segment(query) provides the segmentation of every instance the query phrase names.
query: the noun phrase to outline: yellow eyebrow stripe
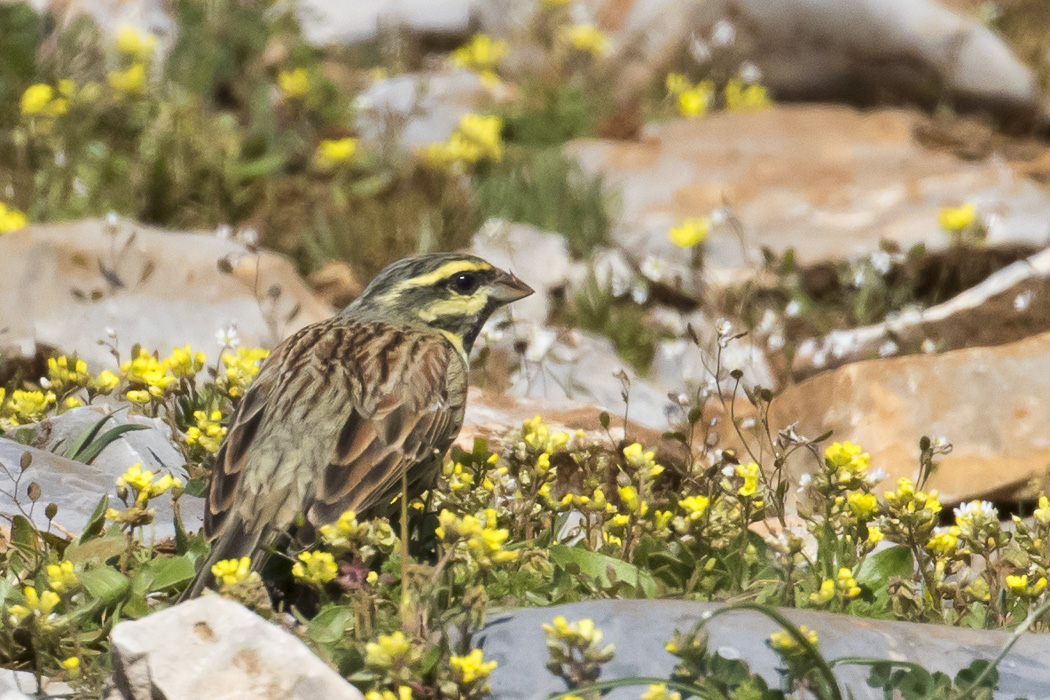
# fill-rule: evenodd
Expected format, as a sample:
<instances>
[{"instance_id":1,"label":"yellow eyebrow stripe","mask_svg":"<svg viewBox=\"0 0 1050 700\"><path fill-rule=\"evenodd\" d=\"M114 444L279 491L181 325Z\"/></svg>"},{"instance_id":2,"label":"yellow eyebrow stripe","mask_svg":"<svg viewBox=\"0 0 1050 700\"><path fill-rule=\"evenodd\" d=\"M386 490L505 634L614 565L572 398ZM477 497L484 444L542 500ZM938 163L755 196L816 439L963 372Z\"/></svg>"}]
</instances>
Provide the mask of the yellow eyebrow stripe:
<instances>
[{"instance_id":1,"label":"yellow eyebrow stripe","mask_svg":"<svg viewBox=\"0 0 1050 700\"><path fill-rule=\"evenodd\" d=\"M395 286L395 290L406 288L432 285L455 274L468 271L489 270L493 269L490 264L479 261L460 260L447 263L433 271L404 281Z\"/></svg>"}]
</instances>

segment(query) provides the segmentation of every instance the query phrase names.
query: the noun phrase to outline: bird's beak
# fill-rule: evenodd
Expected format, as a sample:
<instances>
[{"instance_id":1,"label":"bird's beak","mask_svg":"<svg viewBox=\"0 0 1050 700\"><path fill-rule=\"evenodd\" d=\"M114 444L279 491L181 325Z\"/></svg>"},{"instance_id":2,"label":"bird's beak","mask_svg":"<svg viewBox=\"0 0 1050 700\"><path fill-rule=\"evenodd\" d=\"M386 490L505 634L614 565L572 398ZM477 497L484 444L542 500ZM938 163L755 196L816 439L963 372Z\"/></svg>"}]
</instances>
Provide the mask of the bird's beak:
<instances>
[{"instance_id":1,"label":"bird's beak","mask_svg":"<svg viewBox=\"0 0 1050 700\"><path fill-rule=\"evenodd\" d=\"M496 300L499 304L508 304L526 297L534 293L534 290L528 285L511 273L505 272L501 272L493 282L493 290L492 298Z\"/></svg>"}]
</instances>

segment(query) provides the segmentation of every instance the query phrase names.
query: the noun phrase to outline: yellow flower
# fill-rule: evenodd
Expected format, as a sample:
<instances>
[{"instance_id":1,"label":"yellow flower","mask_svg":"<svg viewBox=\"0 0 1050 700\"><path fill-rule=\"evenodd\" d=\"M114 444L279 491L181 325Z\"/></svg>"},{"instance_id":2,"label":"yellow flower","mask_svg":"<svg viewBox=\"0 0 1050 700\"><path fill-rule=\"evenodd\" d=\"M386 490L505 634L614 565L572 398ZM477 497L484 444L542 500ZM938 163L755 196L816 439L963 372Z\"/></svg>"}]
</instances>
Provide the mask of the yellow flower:
<instances>
[{"instance_id":1,"label":"yellow flower","mask_svg":"<svg viewBox=\"0 0 1050 700\"><path fill-rule=\"evenodd\" d=\"M218 561L211 569L212 575L224 585L234 585L242 582L247 579L250 573L251 565L251 559L246 556L239 559L230 559Z\"/></svg>"},{"instance_id":2,"label":"yellow flower","mask_svg":"<svg viewBox=\"0 0 1050 700\"><path fill-rule=\"evenodd\" d=\"M684 249L693 248L706 240L710 234L711 226L710 218L690 218L670 229L668 236L673 244Z\"/></svg>"},{"instance_id":3,"label":"yellow flower","mask_svg":"<svg viewBox=\"0 0 1050 700\"><path fill-rule=\"evenodd\" d=\"M665 85L667 90L670 95L676 96L690 89L691 86L686 76L680 73L669 73L665 80Z\"/></svg>"},{"instance_id":4,"label":"yellow flower","mask_svg":"<svg viewBox=\"0 0 1050 700\"><path fill-rule=\"evenodd\" d=\"M241 396L258 373L261 362L269 355L269 351L263 348L249 349L242 347L238 347L235 353L222 353L222 359L227 369L221 383L231 397Z\"/></svg>"},{"instance_id":5,"label":"yellow flower","mask_svg":"<svg viewBox=\"0 0 1050 700\"><path fill-rule=\"evenodd\" d=\"M126 398L131 402L144 404L150 402L152 398L150 392L145 390L129 390L126 394Z\"/></svg>"},{"instance_id":6,"label":"yellow flower","mask_svg":"<svg viewBox=\"0 0 1050 700\"><path fill-rule=\"evenodd\" d=\"M844 567L839 570L837 578L837 587L842 591L843 595L847 599L856 597L861 594L861 589L858 587L850 569Z\"/></svg>"},{"instance_id":7,"label":"yellow flower","mask_svg":"<svg viewBox=\"0 0 1050 700\"><path fill-rule=\"evenodd\" d=\"M186 433L186 443L191 446L199 446L206 452L210 454L217 453L227 432L227 428L221 424L223 417L221 411L215 410L208 414L203 411L195 411L193 415L196 425L188 427Z\"/></svg>"},{"instance_id":8,"label":"yellow flower","mask_svg":"<svg viewBox=\"0 0 1050 700\"><path fill-rule=\"evenodd\" d=\"M4 408L4 412L7 421L14 425L24 424L34 422L43 418L48 409L56 403L58 397L52 392L18 390L17 389L12 392L9 400Z\"/></svg>"},{"instance_id":9,"label":"yellow flower","mask_svg":"<svg viewBox=\"0 0 1050 700\"><path fill-rule=\"evenodd\" d=\"M452 656L449 661L450 666L453 670L455 679L464 684L471 684L478 680L485 680L497 666L497 661L483 662L483 650L475 649L465 656Z\"/></svg>"},{"instance_id":10,"label":"yellow flower","mask_svg":"<svg viewBox=\"0 0 1050 700\"><path fill-rule=\"evenodd\" d=\"M193 352L188 344L181 348L174 348L171 356L163 361L162 366L175 377L192 379L203 368L208 358L203 352Z\"/></svg>"},{"instance_id":11,"label":"yellow flower","mask_svg":"<svg viewBox=\"0 0 1050 700\"><path fill-rule=\"evenodd\" d=\"M702 517L707 510L711 499L701 495L702 496L690 496L684 499L678 501L678 505L686 512L687 516L690 520L696 520Z\"/></svg>"},{"instance_id":12,"label":"yellow flower","mask_svg":"<svg viewBox=\"0 0 1050 700\"><path fill-rule=\"evenodd\" d=\"M679 692L668 692L666 683L649 684L648 691L641 695L641 700L680 700L681 696Z\"/></svg>"},{"instance_id":13,"label":"yellow flower","mask_svg":"<svg viewBox=\"0 0 1050 700\"><path fill-rule=\"evenodd\" d=\"M977 220L977 211L975 206L971 202L959 207L945 207L941 209L938 215L938 221L941 228L947 232L952 233L959 233L973 226Z\"/></svg>"},{"instance_id":14,"label":"yellow flower","mask_svg":"<svg viewBox=\"0 0 1050 700\"><path fill-rule=\"evenodd\" d=\"M79 585L79 579L76 574L73 562L67 560L57 564L51 564L46 567L49 587L56 592L61 594L71 591Z\"/></svg>"},{"instance_id":15,"label":"yellow flower","mask_svg":"<svg viewBox=\"0 0 1050 700\"><path fill-rule=\"evenodd\" d=\"M732 111L756 111L770 107L772 103L768 95L766 88L760 85L745 85L740 79L734 78L729 80L723 92L726 109Z\"/></svg>"},{"instance_id":16,"label":"yellow flower","mask_svg":"<svg viewBox=\"0 0 1050 700\"><path fill-rule=\"evenodd\" d=\"M1026 574L1021 576L1011 575L1006 576L1006 584L1012 592L1024 594L1027 590L1028 584L1028 578Z\"/></svg>"},{"instance_id":17,"label":"yellow flower","mask_svg":"<svg viewBox=\"0 0 1050 700\"><path fill-rule=\"evenodd\" d=\"M17 209L0 202L0 235L18 230L25 227L29 222L25 214Z\"/></svg>"},{"instance_id":18,"label":"yellow flower","mask_svg":"<svg viewBox=\"0 0 1050 700\"><path fill-rule=\"evenodd\" d=\"M784 629L771 635L769 640L772 648L779 653L790 656L802 653L802 647L796 638ZM815 631L810 629L805 625L799 625L798 630L802 635L811 645L816 646L819 642L818 637Z\"/></svg>"},{"instance_id":19,"label":"yellow flower","mask_svg":"<svg viewBox=\"0 0 1050 700\"><path fill-rule=\"evenodd\" d=\"M114 71L109 73L108 78L109 85L114 89L128 95L136 95L143 92L146 82L146 67L144 63L135 62L123 71Z\"/></svg>"},{"instance_id":20,"label":"yellow flower","mask_svg":"<svg viewBox=\"0 0 1050 700\"><path fill-rule=\"evenodd\" d=\"M754 496L758 490L758 480L760 473L760 468L758 464L753 461L745 465L737 465L735 470L736 474L744 479L744 484L738 489L738 495L746 497Z\"/></svg>"},{"instance_id":21,"label":"yellow flower","mask_svg":"<svg viewBox=\"0 0 1050 700\"><path fill-rule=\"evenodd\" d=\"M115 389L119 382L119 378L114 373L109 370L102 370L92 384L92 388L99 393L104 394L109 394Z\"/></svg>"},{"instance_id":22,"label":"yellow flower","mask_svg":"<svg viewBox=\"0 0 1050 700\"><path fill-rule=\"evenodd\" d=\"M60 392L67 388L87 386L91 380L85 361L77 359L71 360L65 356L47 358L48 378L54 387Z\"/></svg>"},{"instance_id":23,"label":"yellow flower","mask_svg":"<svg viewBox=\"0 0 1050 700\"><path fill-rule=\"evenodd\" d=\"M411 656L411 643L400 630L388 635L379 635L376 642L370 642L365 645L366 654L365 663L370 667L378 669L389 669L400 664Z\"/></svg>"},{"instance_id":24,"label":"yellow flower","mask_svg":"<svg viewBox=\"0 0 1050 700\"><path fill-rule=\"evenodd\" d=\"M507 42L494 39L486 34L475 34L467 44L454 51L451 55L452 63L457 66L472 69L483 72L489 72L493 70L507 53Z\"/></svg>"},{"instance_id":25,"label":"yellow flower","mask_svg":"<svg viewBox=\"0 0 1050 700\"><path fill-rule=\"evenodd\" d=\"M564 40L574 48L581 51L589 53L594 56L601 56L608 52L609 44L608 38L602 31L587 23L564 28L563 32Z\"/></svg>"},{"instance_id":26,"label":"yellow flower","mask_svg":"<svg viewBox=\"0 0 1050 700\"><path fill-rule=\"evenodd\" d=\"M309 584L322 585L333 580L338 573L338 567L332 554L327 552L303 552L298 555L299 562L293 565L292 572L295 577Z\"/></svg>"},{"instance_id":27,"label":"yellow flower","mask_svg":"<svg viewBox=\"0 0 1050 700\"><path fill-rule=\"evenodd\" d=\"M291 71L283 71L278 74L277 81L280 92L285 99L292 100L298 100L303 98L308 94L310 81L308 72L302 68L297 68Z\"/></svg>"},{"instance_id":28,"label":"yellow flower","mask_svg":"<svg viewBox=\"0 0 1050 700\"><path fill-rule=\"evenodd\" d=\"M156 46L156 37L149 33L140 32L137 28L130 25L124 25L119 29L116 39L117 50L122 54L133 58L139 61L147 61L152 55Z\"/></svg>"},{"instance_id":29,"label":"yellow flower","mask_svg":"<svg viewBox=\"0 0 1050 700\"><path fill-rule=\"evenodd\" d=\"M824 579L818 592L809 595L810 602L820 605L826 604L834 598L835 590L835 582L831 579Z\"/></svg>"},{"instance_id":30,"label":"yellow flower","mask_svg":"<svg viewBox=\"0 0 1050 700\"><path fill-rule=\"evenodd\" d=\"M26 116L35 116L49 118L60 116L67 112L69 104L67 99L56 95L54 88L48 84L37 83L26 89L20 100L20 109L22 114Z\"/></svg>"},{"instance_id":31,"label":"yellow flower","mask_svg":"<svg viewBox=\"0 0 1050 700\"><path fill-rule=\"evenodd\" d=\"M315 160L320 167L329 168L339 164L348 162L352 160L356 152L358 144L358 139L352 138L345 138L336 140L322 140L318 146L315 156Z\"/></svg>"},{"instance_id":32,"label":"yellow flower","mask_svg":"<svg viewBox=\"0 0 1050 700\"><path fill-rule=\"evenodd\" d=\"M64 659L61 663L62 667L69 671L70 677L75 678L79 677L80 673L80 668L81 662L79 658L74 656Z\"/></svg>"},{"instance_id":33,"label":"yellow flower","mask_svg":"<svg viewBox=\"0 0 1050 700\"><path fill-rule=\"evenodd\" d=\"M850 492L847 497L847 503L856 518L861 521L867 521L877 513L878 509L878 501L875 495L858 492Z\"/></svg>"},{"instance_id":34,"label":"yellow flower","mask_svg":"<svg viewBox=\"0 0 1050 700\"><path fill-rule=\"evenodd\" d=\"M947 557L955 553L958 546L961 529L955 525L944 528L938 528L928 540L926 547L936 555L940 557Z\"/></svg>"},{"instance_id":35,"label":"yellow flower","mask_svg":"<svg viewBox=\"0 0 1050 700\"><path fill-rule=\"evenodd\" d=\"M708 112L713 98L714 88L710 81L704 81L696 86L683 90L677 94L677 107L680 114L687 117L694 118L704 117Z\"/></svg>"},{"instance_id":36,"label":"yellow flower","mask_svg":"<svg viewBox=\"0 0 1050 700\"><path fill-rule=\"evenodd\" d=\"M868 526L867 540L866 541L869 546L875 546L885 538L880 528Z\"/></svg>"}]
</instances>

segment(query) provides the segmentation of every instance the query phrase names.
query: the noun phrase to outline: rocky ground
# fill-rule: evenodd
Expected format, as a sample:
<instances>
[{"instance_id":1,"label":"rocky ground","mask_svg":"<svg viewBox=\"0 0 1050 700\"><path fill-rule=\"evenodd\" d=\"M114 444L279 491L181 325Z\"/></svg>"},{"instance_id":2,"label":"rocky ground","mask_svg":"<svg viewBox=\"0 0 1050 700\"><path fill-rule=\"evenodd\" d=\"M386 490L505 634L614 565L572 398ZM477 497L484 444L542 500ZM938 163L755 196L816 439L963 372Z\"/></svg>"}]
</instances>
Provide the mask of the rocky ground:
<instances>
[{"instance_id":1,"label":"rocky ground","mask_svg":"<svg viewBox=\"0 0 1050 700\"><path fill-rule=\"evenodd\" d=\"M857 442L884 473L876 494L916 475L922 435L952 444L928 482L948 507L980 498L1023 513L1045 489L1050 451L1050 177L1049 114L1039 71L981 17L983 4L910 0L686 2L588 0L571 11L605 30L617 68L613 109L592 136L567 140L559 149L615 203L607 238L580 255L563 232L492 217L471 236L468 249L514 272L538 291L483 336L461 445L469 450L475 436L496 439L538 413L556 429L600 435L600 413L613 414L612 431L655 446L682 423L694 395L736 389L736 400L706 406L709 447L745 449L756 440L730 427L765 416L771 431ZM44 376L47 356L76 353L95 373L114 366L112 347L218 349L232 325L246 347L269 347L306 324L328 317L361 290L360 271L336 259L306 276L295 261L222 228L218 232L166 230L116 216L29 225L0 237L0 334L4 379ZM359 697L358 693L300 643L233 603L213 596L113 628L113 698L249 697ZM40 486L34 501L59 505L57 521L38 508L29 514L38 527L80 533L103 496L119 507L112 485L131 462L192 479L165 420L127 413L120 400L72 409L35 426L32 439L0 437L0 513L14 512L26 479ZM595 619L619 651L609 676L659 676L674 666L641 650L640 628L659 649L672 631L700 619L707 603L619 600L492 615L478 639L500 668L491 678L495 698L542 698L561 686L533 681L544 661L540 623L557 614ZM353 133L388 148L392 123L403 152L449 138L465 113L515 100L515 79L537 64L534 52L514 49L495 88L473 71L422 61L419 70L376 80L358 96ZM305 35L317 46L356 46L396 30L423 50L461 45L476 31L507 36L526 21L520 2L482 1L325 3L313 0L299 4ZM952 630L794 610L790 619L816 629L830 655L902 657L948 673L999 650L1008 632ZM729 47L757 71L777 103L755 111L720 111L699 119L646 113L644 97L686 56ZM1000 669L1000 696L1050 697L1044 637L1024 637ZM87 11L108 31L128 21L163 38L174 31L161 3L55 3L61 23ZM775 658L761 644L771 630L744 615L719 618L712 646L764 652L749 661L773 683ZM137 425L86 465L64 452L79 434L110 411L113 425ZM567 312L598 283L607 307L639 309L629 323L613 315L587 328L573 325ZM946 210L973 205L981 240L964 243L940 222ZM704 219L711 228L701 248L676 246L667 231L688 219ZM0 699L35 692L25 675L0 675ZM800 451L785 466L793 489L808 477L811 461ZM202 498L182 497L181 516L194 531L202 520ZM170 503L160 500L154 535L174 537ZM773 393L764 413L744 398L764 387ZM846 682L858 697L880 697L863 685L861 673ZM209 660L192 666L168 664L174 654ZM56 697L70 690L57 682L42 691Z\"/></svg>"}]
</instances>

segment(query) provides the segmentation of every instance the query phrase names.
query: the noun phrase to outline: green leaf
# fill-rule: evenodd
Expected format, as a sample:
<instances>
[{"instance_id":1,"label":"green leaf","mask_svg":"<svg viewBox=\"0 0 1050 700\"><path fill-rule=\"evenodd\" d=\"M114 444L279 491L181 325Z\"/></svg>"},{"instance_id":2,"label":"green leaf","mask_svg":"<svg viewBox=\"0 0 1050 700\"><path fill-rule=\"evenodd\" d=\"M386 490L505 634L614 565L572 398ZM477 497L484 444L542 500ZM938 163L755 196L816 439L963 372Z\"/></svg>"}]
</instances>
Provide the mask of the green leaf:
<instances>
[{"instance_id":1,"label":"green leaf","mask_svg":"<svg viewBox=\"0 0 1050 700\"><path fill-rule=\"evenodd\" d=\"M93 424L88 428L63 452L63 456L69 459L76 460L86 445L90 444L106 422L113 418L113 414L107 414Z\"/></svg>"},{"instance_id":2,"label":"green leaf","mask_svg":"<svg viewBox=\"0 0 1050 700\"><path fill-rule=\"evenodd\" d=\"M861 564L855 577L858 583L866 586L877 594L881 592L885 594L886 587L889 580L894 577L910 577L913 572L914 565L912 553L908 547L901 545L897 545L886 549L865 558Z\"/></svg>"},{"instance_id":3,"label":"green leaf","mask_svg":"<svg viewBox=\"0 0 1050 700\"><path fill-rule=\"evenodd\" d=\"M633 586L647 597L654 597L656 593L656 582L650 574L629 563L603 554L565 545L553 545L550 549L551 559L563 568L573 564L577 566L580 572L594 578L605 586L611 586L612 582L607 571L611 568L615 575L616 580Z\"/></svg>"},{"instance_id":4,"label":"green leaf","mask_svg":"<svg viewBox=\"0 0 1050 700\"><path fill-rule=\"evenodd\" d=\"M85 570L79 577L81 582L88 594L104 607L108 607L125 598L130 590L130 580L118 571L108 567Z\"/></svg>"},{"instance_id":5,"label":"green leaf","mask_svg":"<svg viewBox=\"0 0 1050 700\"><path fill-rule=\"evenodd\" d=\"M109 430L97 439L92 442L82 451L78 455L75 459L84 463L89 464L107 447L121 437L125 433L134 431L145 430L148 426L133 424L124 424L113 428Z\"/></svg>"},{"instance_id":6,"label":"green leaf","mask_svg":"<svg viewBox=\"0 0 1050 700\"><path fill-rule=\"evenodd\" d=\"M151 566L155 577L149 590L160 591L192 579L196 573L193 562L187 556L175 556L173 557L163 557L154 559Z\"/></svg>"},{"instance_id":7,"label":"green leaf","mask_svg":"<svg viewBox=\"0 0 1050 700\"><path fill-rule=\"evenodd\" d=\"M311 639L320 644L334 644L343 639L346 633L353 625L353 611L347 607L334 605L324 609L306 624L306 633Z\"/></svg>"},{"instance_id":8,"label":"green leaf","mask_svg":"<svg viewBox=\"0 0 1050 700\"><path fill-rule=\"evenodd\" d=\"M204 497L207 491L207 483L202 479L192 479L187 482L185 489L184 494L195 497Z\"/></svg>"},{"instance_id":9,"label":"green leaf","mask_svg":"<svg viewBox=\"0 0 1050 700\"><path fill-rule=\"evenodd\" d=\"M105 524L105 514L109 504L109 495L103 495L89 519L77 541L79 543L84 543L99 536Z\"/></svg>"},{"instance_id":10,"label":"green leaf","mask_svg":"<svg viewBox=\"0 0 1050 700\"><path fill-rule=\"evenodd\" d=\"M69 546L65 557L75 564L87 565L93 562L103 564L125 552L128 546L127 540L122 536L98 538L84 543L76 543Z\"/></svg>"}]
</instances>

